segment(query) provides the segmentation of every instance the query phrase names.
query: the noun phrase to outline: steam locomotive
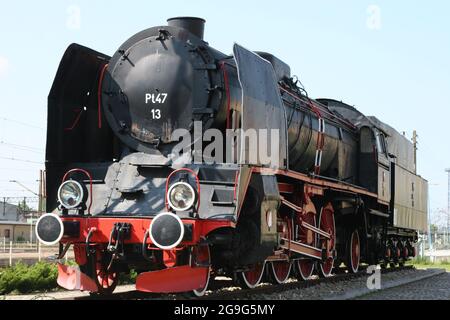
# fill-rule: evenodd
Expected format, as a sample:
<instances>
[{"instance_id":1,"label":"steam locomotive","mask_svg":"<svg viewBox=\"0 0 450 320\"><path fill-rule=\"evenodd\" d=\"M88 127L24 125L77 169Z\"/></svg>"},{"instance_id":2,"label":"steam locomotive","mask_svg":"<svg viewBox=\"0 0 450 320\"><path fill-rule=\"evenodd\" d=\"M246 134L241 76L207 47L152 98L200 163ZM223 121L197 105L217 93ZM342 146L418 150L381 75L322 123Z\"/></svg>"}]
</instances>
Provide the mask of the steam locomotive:
<instances>
[{"instance_id":1,"label":"steam locomotive","mask_svg":"<svg viewBox=\"0 0 450 320\"><path fill-rule=\"evenodd\" d=\"M290 66L270 53L250 51L235 43L232 55L226 55L209 46L203 38L205 20L198 18L181 17L169 19L167 26L157 26L138 33L126 41L112 57L76 44L70 45L62 59L49 95L46 158L46 213L37 222L36 232L42 244L60 244L59 260L73 247L78 268L59 263L58 285L71 290L81 290L102 294L113 293L121 273L137 270L136 289L147 292L188 292L203 296L213 278L220 275L232 277L242 286L254 289L262 280L280 284L292 276L307 281L315 271L324 277L330 276L335 268L344 264L349 272L357 273L362 264L401 265L416 254L417 231L426 229L427 181L416 174L415 147L407 138L374 117L367 117L350 105L331 99L310 99L296 77L291 76ZM223 160L198 158L198 154L212 147L194 134L199 127L202 136L209 132L232 138L208 154L213 157L231 150L232 155ZM265 162L258 149L259 143L247 142L245 134L252 130L259 132L273 131L279 134L270 143L272 162ZM179 152L180 131L191 141Z\"/></svg>"}]
</instances>

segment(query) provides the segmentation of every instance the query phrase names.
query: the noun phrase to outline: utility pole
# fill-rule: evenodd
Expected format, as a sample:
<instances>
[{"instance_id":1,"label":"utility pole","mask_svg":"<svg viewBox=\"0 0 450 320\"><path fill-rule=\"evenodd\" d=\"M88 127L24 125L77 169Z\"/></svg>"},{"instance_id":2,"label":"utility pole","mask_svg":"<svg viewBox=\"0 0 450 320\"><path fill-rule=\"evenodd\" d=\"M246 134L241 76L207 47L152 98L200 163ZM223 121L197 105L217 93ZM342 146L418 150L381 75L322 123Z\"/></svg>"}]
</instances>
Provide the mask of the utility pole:
<instances>
[{"instance_id":1,"label":"utility pole","mask_svg":"<svg viewBox=\"0 0 450 320\"><path fill-rule=\"evenodd\" d=\"M43 210L43 185L42 187L43 181L43 171L41 170L40 169L39 187L38 197L39 197L38 207L38 211L40 214Z\"/></svg>"},{"instance_id":2,"label":"utility pole","mask_svg":"<svg viewBox=\"0 0 450 320\"><path fill-rule=\"evenodd\" d=\"M418 131L414 130L412 140L414 148L414 166L415 174L417 174L417 154L418 146L417 148L418 143L417 139L418 137L417 132Z\"/></svg>"},{"instance_id":3,"label":"utility pole","mask_svg":"<svg viewBox=\"0 0 450 320\"><path fill-rule=\"evenodd\" d=\"M30 245L32 245L33 239L33 212L31 211L27 212L31 215L30 222ZM32 193L40 198L40 194L39 194L35 192L18 181L16 180L10 180L10 182L15 183L19 185L23 188ZM26 203L26 198L24 196L24 208ZM40 201L39 204L40 206ZM26 213L25 216L26 218Z\"/></svg>"},{"instance_id":4,"label":"utility pole","mask_svg":"<svg viewBox=\"0 0 450 320\"><path fill-rule=\"evenodd\" d=\"M427 195L428 193L427 202L427 220L428 238L429 252L429 256L431 261L434 261L433 250L432 234L431 225L431 200L430 187L433 186L439 186L439 184L433 183L430 182L427 186Z\"/></svg>"},{"instance_id":5,"label":"utility pole","mask_svg":"<svg viewBox=\"0 0 450 320\"><path fill-rule=\"evenodd\" d=\"M449 227L450 213L450 168L449 168L445 170L448 175L448 195L447 212L446 226L447 242L448 242Z\"/></svg>"}]
</instances>

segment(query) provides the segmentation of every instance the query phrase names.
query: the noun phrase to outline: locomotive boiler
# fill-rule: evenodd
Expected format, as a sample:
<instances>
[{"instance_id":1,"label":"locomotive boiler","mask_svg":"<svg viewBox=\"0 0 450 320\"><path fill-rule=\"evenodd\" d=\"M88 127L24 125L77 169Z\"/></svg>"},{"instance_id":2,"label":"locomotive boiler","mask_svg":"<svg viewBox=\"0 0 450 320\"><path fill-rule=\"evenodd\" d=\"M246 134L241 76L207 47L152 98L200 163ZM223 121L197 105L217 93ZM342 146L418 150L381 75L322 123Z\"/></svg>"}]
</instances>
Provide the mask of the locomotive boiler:
<instances>
[{"instance_id":1,"label":"locomotive boiler","mask_svg":"<svg viewBox=\"0 0 450 320\"><path fill-rule=\"evenodd\" d=\"M311 99L296 78L292 76L289 65L270 53L253 52L235 43L231 56L215 50L203 38L205 20L198 18L182 17L168 19L168 25L150 28L130 37L111 57L76 44L69 46L61 62L49 95L46 160L47 214L42 216L36 226L38 236L44 244L60 243L60 260L72 245L79 269L60 264L58 282L64 288L85 290L95 293L112 293L117 283L119 274L133 269L138 272L136 289L149 292L192 292L198 296L205 293L211 280L218 275L232 276L241 286L253 288L266 279L277 284L284 283L291 275L306 281L315 270L322 276L330 276L334 268L344 263L350 272L358 272L361 263L400 265L415 254L417 231L426 227L426 181L417 175L412 156L415 151L411 142L375 117L367 117L350 105L331 99ZM258 133L273 129L277 136L264 147L272 150L270 162L265 162L259 151L260 142L247 141L246 133L253 130ZM234 134L235 139L217 145L211 155L232 153L232 157L208 159L198 155L210 149L208 131L216 135L215 142ZM180 157L180 138L190 138ZM196 128L206 139L197 139Z\"/></svg>"}]
</instances>

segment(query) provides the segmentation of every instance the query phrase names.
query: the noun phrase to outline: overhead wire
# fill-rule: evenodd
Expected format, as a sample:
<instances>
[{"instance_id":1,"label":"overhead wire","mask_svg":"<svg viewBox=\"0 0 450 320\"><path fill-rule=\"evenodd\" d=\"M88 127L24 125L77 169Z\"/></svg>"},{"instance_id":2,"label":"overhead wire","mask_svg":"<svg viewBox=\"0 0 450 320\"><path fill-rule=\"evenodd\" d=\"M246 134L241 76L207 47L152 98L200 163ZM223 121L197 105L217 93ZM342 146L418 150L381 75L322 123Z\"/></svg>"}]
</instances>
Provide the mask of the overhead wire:
<instances>
[{"instance_id":1,"label":"overhead wire","mask_svg":"<svg viewBox=\"0 0 450 320\"><path fill-rule=\"evenodd\" d=\"M34 153L38 154L42 154L44 153L42 149L40 149L32 147L16 144L8 143L4 141L0 141L0 145L1 145L15 149L25 151Z\"/></svg>"},{"instance_id":2,"label":"overhead wire","mask_svg":"<svg viewBox=\"0 0 450 320\"><path fill-rule=\"evenodd\" d=\"M45 162L41 162L29 160L21 159L10 157L4 157L0 156L0 159L8 160L13 161L25 162L30 163L39 164L43 165L44 163Z\"/></svg>"},{"instance_id":3,"label":"overhead wire","mask_svg":"<svg viewBox=\"0 0 450 320\"><path fill-rule=\"evenodd\" d=\"M31 124L16 120L11 119L4 117L0 117L0 120L6 121L13 122L17 124L18 124L32 128L43 130L45 129L36 125Z\"/></svg>"}]
</instances>

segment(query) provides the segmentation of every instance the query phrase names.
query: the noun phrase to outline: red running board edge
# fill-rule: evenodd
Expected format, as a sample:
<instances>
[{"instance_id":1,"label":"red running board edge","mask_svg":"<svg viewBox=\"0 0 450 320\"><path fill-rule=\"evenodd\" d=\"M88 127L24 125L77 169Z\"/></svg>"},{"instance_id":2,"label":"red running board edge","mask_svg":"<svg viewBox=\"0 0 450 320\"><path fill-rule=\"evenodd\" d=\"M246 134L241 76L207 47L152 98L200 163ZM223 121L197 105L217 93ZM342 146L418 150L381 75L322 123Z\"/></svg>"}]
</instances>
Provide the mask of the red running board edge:
<instances>
[{"instance_id":1,"label":"red running board edge","mask_svg":"<svg viewBox=\"0 0 450 320\"><path fill-rule=\"evenodd\" d=\"M77 290L93 292L97 292L98 290L97 286L94 280L85 274L81 272L78 267L72 267L68 266L58 263L58 276L57 281L58 285L68 290Z\"/></svg>"},{"instance_id":2,"label":"red running board edge","mask_svg":"<svg viewBox=\"0 0 450 320\"><path fill-rule=\"evenodd\" d=\"M159 293L168 293L185 292L195 290L202 288L206 285L207 277L209 271L209 267L191 267L188 265L184 266L180 266L151 272L146 272L139 274L136 280L136 288L138 291Z\"/></svg>"}]
</instances>

